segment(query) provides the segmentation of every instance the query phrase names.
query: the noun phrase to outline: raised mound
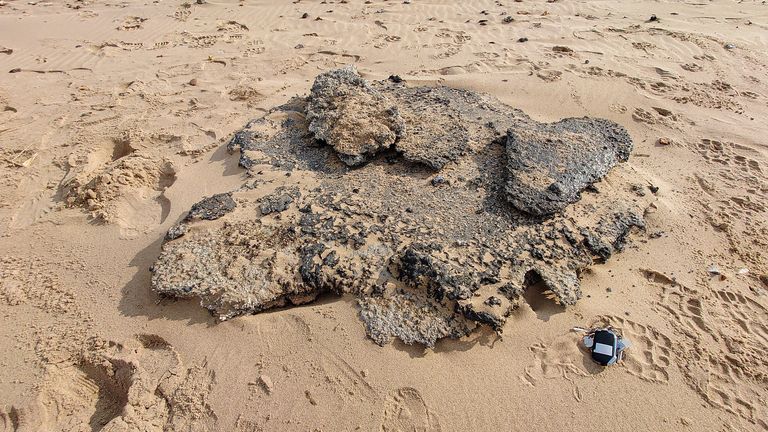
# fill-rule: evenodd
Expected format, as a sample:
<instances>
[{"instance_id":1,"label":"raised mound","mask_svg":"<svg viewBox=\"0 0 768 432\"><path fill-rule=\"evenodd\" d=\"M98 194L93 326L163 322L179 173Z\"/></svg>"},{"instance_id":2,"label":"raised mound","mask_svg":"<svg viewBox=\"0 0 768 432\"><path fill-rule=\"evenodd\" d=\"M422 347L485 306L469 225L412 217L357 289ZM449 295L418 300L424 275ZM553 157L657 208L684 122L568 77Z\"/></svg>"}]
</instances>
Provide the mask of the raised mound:
<instances>
[{"instance_id":1,"label":"raised mound","mask_svg":"<svg viewBox=\"0 0 768 432\"><path fill-rule=\"evenodd\" d=\"M352 67L319 75L308 98L296 98L253 121L234 136L229 146L252 177L237 191L201 200L179 224L171 229L152 273L154 291L172 297L195 297L219 319L312 301L323 292L356 294L368 334L381 345L394 336L405 342L432 346L439 338L464 336L480 323L500 331L507 317L518 304L526 287L540 281L560 305L573 305L581 296L578 273L596 262L602 262L622 248L632 228L644 228L643 212L654 199L646 181L626 167L613 165L628 158L632 143L623 127L606 120L570 119L545 125L485 94L442 87L409 87L398 80L367 82ZM598 188L591 185L607 175Z\"/></svg>"}]
</instances>

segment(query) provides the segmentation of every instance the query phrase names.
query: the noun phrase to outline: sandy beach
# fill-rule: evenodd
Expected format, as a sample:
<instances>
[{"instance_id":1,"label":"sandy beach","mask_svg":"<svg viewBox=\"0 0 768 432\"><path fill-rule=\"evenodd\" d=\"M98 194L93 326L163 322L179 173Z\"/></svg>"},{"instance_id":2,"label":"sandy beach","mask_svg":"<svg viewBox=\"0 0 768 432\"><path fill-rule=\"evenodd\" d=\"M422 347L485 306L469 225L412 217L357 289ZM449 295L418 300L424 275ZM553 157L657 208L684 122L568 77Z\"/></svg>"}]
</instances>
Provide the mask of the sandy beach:
<instances>
[{"instance_id":1,"label":"sandy beach","mask_svg":"<svg viewBox=\"0 0 768 432\"><path fill-rule=\"evenodd\" d=\"M0 431L729 431L768 431L768 4L762 1L410 0L153 0L0 0ZM321 288L305 297L279 298L258 314L250 298L223 312L220 294L169 297L171 254L183 265L198 253L173 249L201 238L244 243L261 241L228 227L247 224L278 228L316 210L325 197L311 195L349 175L366 181L361 198L336 212L377 209L365 187L396 190L442 202L446 220L463 211L485 222L498 214L467 207L487 199L509 153L494 154L480 115L461 149L441 160L433 172L409 165L432 160L407 147L352 169L342 154L327 171L285 165L277 148L259 153L273 159L244 169L245 146L231 146L235 134L262 118L305 122L303 107L295 113L282 104L306 101L319 75L351 65L377 91L394 100L414 88L437 89L435 99L454 106L457 93L490 112L500 106L526 113L520 124L542 125L568 118L604 118L626 129L633 144L630 154L589 191L570 201L562 219L584 227L590 215L633 205L644 220L620 235L609 259L578 266L579 296L541 291L541 284L520 287L519 299L498 326L478 319L464 334L439 335L433 346L386 337L373 340L369 322L362 321L375 280L337 294ZM631 343L622 362L605 368L593 363L573 327L615 326ZM228 194L239 205L231 215L190 219L203 198ZM429 133L465 122L401 110L406 129L423 120ZM262 207L266 196L283 187L298 190L277 209ZM414 206L390 223L401 234L422 209ZM452 240L456 263L475 252ZM612 191L640 182L630 195Z\"/></svg>"}]
</instances>

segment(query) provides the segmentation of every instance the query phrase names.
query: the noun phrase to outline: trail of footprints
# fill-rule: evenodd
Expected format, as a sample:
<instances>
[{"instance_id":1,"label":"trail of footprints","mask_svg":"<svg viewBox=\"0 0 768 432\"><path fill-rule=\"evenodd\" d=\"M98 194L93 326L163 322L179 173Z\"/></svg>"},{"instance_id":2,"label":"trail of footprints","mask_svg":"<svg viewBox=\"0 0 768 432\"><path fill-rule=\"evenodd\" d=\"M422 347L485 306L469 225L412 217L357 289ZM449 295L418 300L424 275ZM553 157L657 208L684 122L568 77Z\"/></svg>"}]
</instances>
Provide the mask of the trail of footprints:
<instances>
[{"instance_id":1,"label":"trail of footprints","mask_svg":"<svg viewBox=\"0 0 768 432\"><path fill-rule=\"evenodd\" d=\"M763 372L768 368L768 310L757 301L741 293L725 290L715 290L705 296L673 282L656 280L663 284L663 292L658 305L682 336L679 343L680 366L690 386L710 404L740 417L753 424L768 428L768 411L764 405L768 397L768 379ZM710 327L707 322L718 323Z\"/></svg>"},{"instance_id":2,"label":"trail of footprints","mask_svg":"<svg viewBox=\"0 0 768 432\"><path fill-rule=\"evenodd\" d=\"M631 343L624 360L625 366L630 373L644 380L661 383L669 382L669 375L668 368L670 367L673 348L671 339L653 327L641 324L624 318L609 315L601 320L622 331L623 336L628 339Z\"/></svg>"},{"instance_id":3,"label":"trail of footprints","mask_svg":"<svg viewBox=\"0 0 768 432\"><path fill-rule=\"evenodd\" d=\"M763 373L768 367L768 310L757 302L742 294L728 291L715 291L709 304L713 321L724 323L718 330L719 343L715 347L695 346L695 348L708 353L700 366L706 371L706 380L703 384L703 396L712 404L760 425L764 428L768 428L768 412L764 403L768 398L768 378Z\"/></svg>"},{"instance_id":4,"label":"trail of footprints","mask_svg":"<svg viewBox=\"0 0 768 432\"><path fill-rule=\"evenodd\" d=\"M729 142L724 142L708 138L704 138L696 145L696 151L708 162L721 164L730 170L736 169L740 178L748 182L754 182L765 176L758 161L752 158L743 155L742 153L752 154L758 157L758 153L752 148Z\"/></svg>"},{"instance_id":5,"label":"trail of footprints","mask_svg":"<svg viewBox=\"0 0 768 432\"><path fill-rule=\"evenodd\" d=\"M674 356L690 386L710 404L763 428L768 428L768 413L764 401L768 400L768 379L763 372L768 366L768 309L747 295L727 290L716 290L706 296L680 285L659 273L645 270L650 282L662 286L658 308L669 320L681 337L674 340L657 329L622 317L612 316L598 317L594 326L610 325L620 330L631 343L624 360L625 370L641 379L665 384L670 378L670 368ZM564 362L559 357L541 356L552 349L565 352L555 344L534 349L539 366L544 371L557 367L559 372L548 375L569 378L561 370ZM719 326L710 326L709 322L716 322ZM527 379L530 384L535 385L535 380Z\"/></svg>"},{"instance_id":6,"label":"trail of footprints","mask_svg":"<svg viewBox=\"0 0 768 432\"><path fill-rule=\"evenodd\" d=\"M735 252L745 263L754 268L765 268L768 264L768 256L761 252L768 250L768 182L760 161L762 156L759 151L746 145L704 138L692 147L707 163L714 165L715 175L706 175L702 173L694 175L694 186L704 192L699 199L709 222L715 229L726 234L725 238Z\"/></svg>"}]
</instances>

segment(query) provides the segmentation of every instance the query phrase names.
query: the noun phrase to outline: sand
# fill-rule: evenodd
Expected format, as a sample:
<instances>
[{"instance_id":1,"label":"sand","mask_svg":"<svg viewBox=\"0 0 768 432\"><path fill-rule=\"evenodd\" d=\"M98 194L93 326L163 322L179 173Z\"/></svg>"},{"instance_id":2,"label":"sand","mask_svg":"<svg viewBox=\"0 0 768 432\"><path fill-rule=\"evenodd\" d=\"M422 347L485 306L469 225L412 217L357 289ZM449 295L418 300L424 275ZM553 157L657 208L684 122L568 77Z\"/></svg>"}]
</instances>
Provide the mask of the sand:
<instances>
[{"instance_id":1,"label":"sand","mask_svg":"<svg viewBox=\"0 0 768 432\"><path fill-rule=\"evenodd\" d=\"M768 7L760 1L662 2L580 1L466 2L432 1L229 1L183 2L5 1L0 1L0 349L0 427L18 431L143 430L303 431L370 430L600 430L747 431L768 429L768 254L766 155ZM317 74L352 63L370 81L397 74L410 85L439 85L487 93L543 122L582 116L605 118L626 127L635 143L628 165L659 188L644 233L632 235L625 251L581 274L582 300L563 310L533 289L499 334L485 327L457 340L441 340L431 349L396 342L381 347L367 338L354 297L327 295L307 305L218 321L196 302L162 299L152 292L150 267L159 256L164 235L202 197L238 189L247 177L225 145L243 125L293 96L307 94ZM623 363L604 369L591 363L571 328L609 322L633 342Z\"/></svg>"}]
</instances>

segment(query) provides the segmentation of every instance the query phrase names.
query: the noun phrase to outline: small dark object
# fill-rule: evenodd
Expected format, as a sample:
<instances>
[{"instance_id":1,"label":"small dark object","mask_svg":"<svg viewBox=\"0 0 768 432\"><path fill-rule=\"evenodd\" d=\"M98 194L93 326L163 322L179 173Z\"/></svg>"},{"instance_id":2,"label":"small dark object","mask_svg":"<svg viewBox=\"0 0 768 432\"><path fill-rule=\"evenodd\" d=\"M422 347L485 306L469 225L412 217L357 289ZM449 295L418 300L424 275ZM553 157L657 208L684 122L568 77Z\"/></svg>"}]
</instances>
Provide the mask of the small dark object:
<instances>
[{"instance_id":1,"label":"small dark object","mask_svg":"<svg viewBox=\"0 0 768 432\"><path fill-rule=\"evenodd\" d=\"M15 68L11 70L10 69L9 73L16 73L21 72L21 68Z\"/></svg>"},{"instance_id":2,"label":"small dark object","mask_svg":"<svg viewBox=\"0 0 768 432\"><path fill-rule=\"evenodd\" d=\"M309 14L308 13L304 13L301 17L303 19L305 19L309 17Z\"/></svg>"},{"instance_id":3,"label":"small dark object","mask_svg":"<svg viewBox=\"0 0 768 432\"><path fill-rule=\"evenodd\" d=\"M522 37L518 39L517 42L522 43L529 41L527 37Z\"/></svg>"},{"instance_id":4,"label":"small dark object","mask_svg":"<svg viewBox=\"0 0 768 432\"><path fill-rule=\"evenodd\" d=\"M651 22L659 21L658 20L658 19L656 15L655 14L651 15L651 16L648 21Z\"/></svg>"},{"instance_id":5,"label":"small dark object","mask_svg":"<svg viewBox=\"0 0 768 432\"><path fill-rule=\"evenodd\" d=\"M259 207L262 215L267 215L273 213L279 213L288 209L289 207L294 201L293 197L286 193L281 194L275 194L264 197Z\"/></svg>"},{"instance_id":6,"label":"small dark object","mask_svg":"<svg viewBox=\"0 0 768 432\"><path fill-rule=\"evenodd\" d=\"M511 16L505 16L502 21L504 24L508 24L514 22L514 18Z\"/></svg>"},{"instance_id":7,"label":"small dark object","mask_svg":"<svg viewBox=\"0 0 768 432\"><path fill-rule=\"evenodd\" d=\"M438 175L431 180L432 185L435 186L437 186L446 183L446 180L442 175Z\"/></svg>"},{"instance_id":8,"label":"small dark object","mask_svg":"<svg viewBox=\"0 0 768 432\"><path fill-rule=\"evenodd\" d=\"M605 328L591 330L583 339L584 346L590 350L593 361L603 366L608 366L616 363L621 360L624 349L626 349L628 345L616 331L610 327Z\"/></svg>"},{"instance_id":9,"label":"small dark object","mask_svg":"<svg viewBox=\"0 0 768 432\"><path fill-rule=\"evenodd\" d=\"M502 300L495 296L490 296L492 297L487 298L484 303L489 306L498 306L502 304Z\"/></svg>"},{"instance_id":10,"label":"small dark object","mask_svg":"<svg viewBox=\"0 0 768 432\"><path fill-rule=\"evenodd\" d=\"M196 219L209 220L214 220L221 217L235 209L237 205L232 198L232 193L220 193L204 199L193 205L190 211L184 219L185 222L191 221Z\"/></svg>"},{"instance_id":11,"label":"small dark object","mask_svg":"<svg viewBox=\"0 0 768 432\"><path fill-rule=\"evenodd\" d=\"M390 75L388 79L392 82L396 83L400 83L404 81L399 75Z\"/></svg>"}]
</instances>

